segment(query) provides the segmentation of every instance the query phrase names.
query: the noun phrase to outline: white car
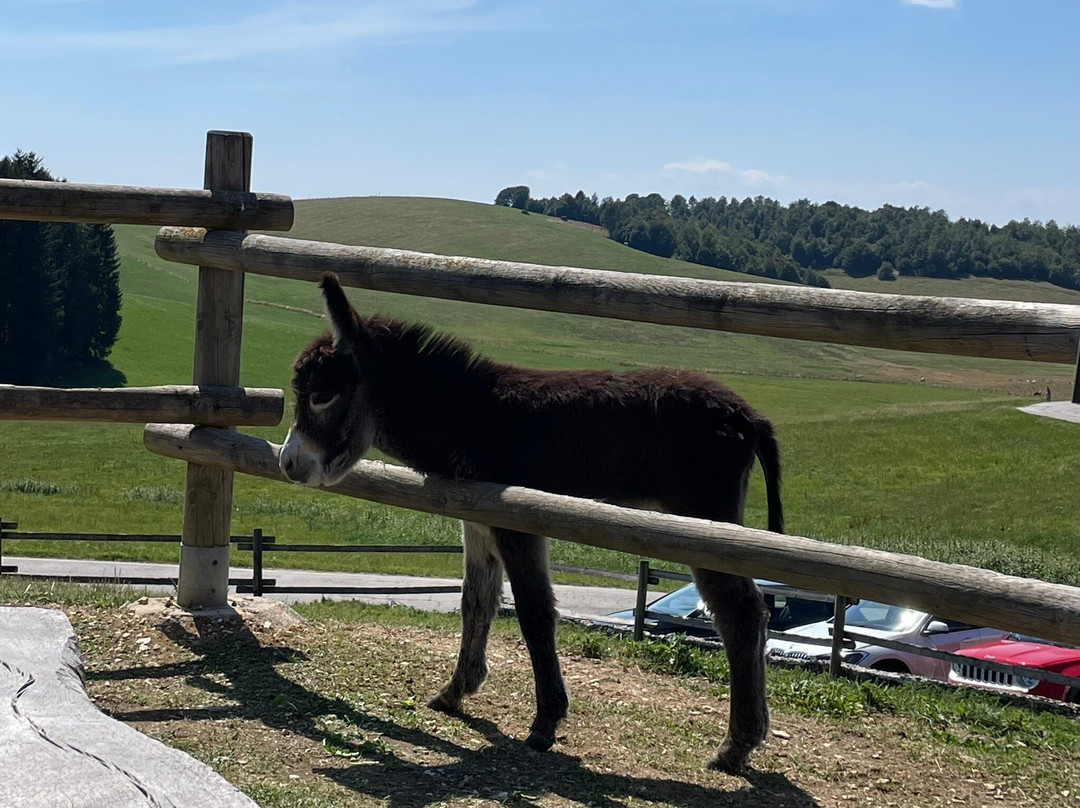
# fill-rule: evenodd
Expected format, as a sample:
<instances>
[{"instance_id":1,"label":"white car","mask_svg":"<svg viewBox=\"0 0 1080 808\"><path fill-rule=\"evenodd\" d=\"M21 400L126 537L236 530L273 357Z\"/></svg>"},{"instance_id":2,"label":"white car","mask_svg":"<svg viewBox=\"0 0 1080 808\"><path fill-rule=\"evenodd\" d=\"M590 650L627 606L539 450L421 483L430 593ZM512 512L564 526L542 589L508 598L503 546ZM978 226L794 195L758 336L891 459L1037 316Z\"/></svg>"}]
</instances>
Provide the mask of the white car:
<instances>
[{"instance_id":1,"label":"white car","mask_svg":"<svg viewBox=\"0 0 1080 808\"><path fill-rule=\"evenodd\" d=\"M845 613L845 628L855 633L953 653L1007 635L1005 631L975 626L956 620L941 618L916 610L862 599L848 607ZM947 681L950 668L949 662L906 651L899 651L864 642L856 642L854 649L844 650L843 659L848 663L878 670L913 674L941 681ZM790 640L770 639L765 647L767 655L776 658L799 660L828 660L831 652L829 645L820 645ZM833 623L831 619L791 629L787 634L825 640L831 640Z\"/></svg>"}]
</instances>

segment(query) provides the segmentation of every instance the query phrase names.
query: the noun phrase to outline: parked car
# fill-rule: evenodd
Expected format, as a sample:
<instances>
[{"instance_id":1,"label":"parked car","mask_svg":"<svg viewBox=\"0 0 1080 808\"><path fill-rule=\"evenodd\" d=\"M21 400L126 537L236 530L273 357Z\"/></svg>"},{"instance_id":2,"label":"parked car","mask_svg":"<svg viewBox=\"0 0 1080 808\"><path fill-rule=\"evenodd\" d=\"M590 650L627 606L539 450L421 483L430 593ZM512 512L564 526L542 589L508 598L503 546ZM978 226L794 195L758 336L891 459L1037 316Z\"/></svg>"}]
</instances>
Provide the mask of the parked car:
<instances>
[{"instance_id":1,"label":"parked car","mask_svg":"<svg viewBox=\"0 0 1080 808\"><path fill-rule=\"evenodd\" d=\"M654 635L682 633L692 636L716 638L716 633L706 608L694 583L690 583L651 602L646 608L646 613L664 615L674 619L646 616L644 623L645 631ZM789 628L820 620L833 613L834 596L810 590L805 590L766 580L756 580L770 611L769 629L775 631L785 631ZM628 608L605 616L622 625L633 624L636 610Z\"/></svg>"},{"instance_id":2,"label":"parked car","mask_svg":"<svg viewBox=\"0 0 1080 808\"><path fill-rule=\"evenodd\" d=\"M1080 648L1064 645L1018 633L1012 633L997 640L963 650L959 653L972 661L954 662L949 673L949 682L1014 693L1036 695L1080 704L1080 685L1070 687L1062 684L1053 683L1030 676L999 672L979 664L980 660L1027 667L1036 670L1050 671L1069 676L1080 677Z\"/></svg>"},{"instance_id":3,"label":"parked car","mask_svg":"<svg viewBox=\"0 0 1080 808\"><path fill-rule=\"evenodd\" d=\"M860 634L948 652L953 652L1004 636L1005 631L975 626L959 621L936 617L925 612L868 600L861 600L849 606L845 612L845 627ZM853 648L844 652L844 662L878 670L914 674L946 682L950 669L948 662L907 651L899 651L865 642L856 642ZM777 658L800 660L828 660L831 651L828 645L811 644L789 639L770 639L766 647L767 655ZM793 628L788 634L823 640L832 639L833 619Z\"/></svg>"}]
</instances>

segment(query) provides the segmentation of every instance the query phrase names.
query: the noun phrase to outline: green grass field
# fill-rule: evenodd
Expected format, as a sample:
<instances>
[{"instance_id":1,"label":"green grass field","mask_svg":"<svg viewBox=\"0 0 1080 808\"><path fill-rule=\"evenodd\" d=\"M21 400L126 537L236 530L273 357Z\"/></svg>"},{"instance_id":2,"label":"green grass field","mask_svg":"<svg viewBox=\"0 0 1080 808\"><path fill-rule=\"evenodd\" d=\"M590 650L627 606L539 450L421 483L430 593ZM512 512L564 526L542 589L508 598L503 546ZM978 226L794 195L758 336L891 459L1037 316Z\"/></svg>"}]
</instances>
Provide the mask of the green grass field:
<instances>
[{"instance_id":1,"label":"green grass field","mask_svg":"<svg viewBox=\"0 0 1080 808\"><path fill-rule=\"evenodd\" d=\"M864 544L1080 584L1080 525L1074 504L1078 465L1075 425L1041 420L1015 410L1048 384L1062 397L1071 382L1071 367L861 349L646 325L353 290L349 293L359 309L421 320L475 342L486 354L502 360L551 367L679 365L700 368L725 380L775 421L785 456L785 500L790 532L828 540ZM180 532L183 464L151 455L141 447L141 427L6 422L0 430L0 515L28 530ZM299 202L293 236L513 260L745 281L754 279L638 253L584 228L495 206L446 200L360 198ZM117 227L123 263L123 328L107 371L78 382L110 384L118 377L132 385L182 383L190 379L197 269L163 262L153 252L154 228ZM236 478L234 533L260 527L286 541L457 542L458 528L451 521L245 477ZM288 387L292 358L324 326L314 313L321 308L315 285L248 276L241 383L250 386ZM832 278L878 291L1000 297L1080 303L1080 295L1044 285L979 280L948 282L906 278L894 283ZM451 557L310 556L293 554L271 564L453 574L461 561ZM3 552L156 559L176 557L174 548L91 544L55 546L9 542ZM599 550L556 542L556 561L631 571L636 560ZM765 524L760 482L755 480L748 522ZM288 425L251 432L279 442Z\"/></svg>"}]
</instances>

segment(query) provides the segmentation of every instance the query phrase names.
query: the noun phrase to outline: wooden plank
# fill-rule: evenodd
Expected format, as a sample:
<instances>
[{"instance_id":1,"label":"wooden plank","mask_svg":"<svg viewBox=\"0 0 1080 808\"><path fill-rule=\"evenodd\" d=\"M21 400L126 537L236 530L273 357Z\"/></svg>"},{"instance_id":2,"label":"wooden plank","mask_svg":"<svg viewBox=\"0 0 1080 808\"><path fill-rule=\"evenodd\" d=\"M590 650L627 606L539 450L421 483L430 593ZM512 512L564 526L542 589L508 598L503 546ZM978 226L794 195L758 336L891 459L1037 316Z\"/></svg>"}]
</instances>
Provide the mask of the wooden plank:
<instances>
[{"instance_id":1,"label":"wooden plank","mask_svg":"<svg viewBox=\"0 0 1080 808\"><path fill-rule=\"evenodd\" d=\"M93 534L65 532L43 532L21 531L19 532L6 532L2 535L4 540L61 541L137 542L160 543L179 543L181 536L173 534L131 534L97 533ZM244 539L251 540L248 535Z\"/></svg>"},{"instance_id":2,"label":"wooden plank","mask_svg":"<svg viewBox=\"0 0 1080 808\"><path fill-rule=\"evenodd\" d=\"M424 253L185 228L165 228L156 239L157 255L172 261L316 282L326 271L336 272L344 285L405 294L787 338L903 350L1072 364L1076 360L1080 330L1080 306L942 297L919 297L768 284L722 282L433 255Z\"/></svg>"},{"instance_id":3,"label":"wooden plank","mask_svg":"<svg viewBox=\"0 0 1080 808\"><path fill-rule=\"evenodd\" d=\"M341 494L466 520L745 576L758 577L853 598L869 598L982 625L1027 633L1080 646L1080 588L1011 576L966 566L940 563L908 555L835 544L741 526L625 508L513 486L425 477L409 470L362 460L340 484L329 489ZM143 444L158 454L284 481L278 462L279 447L262 440L211 427L180 425L147 425Z\"/></svg>"},{"instance_id":4,"label":"wooden plank","mask_svg":"<svg viewBox=\"0 0 1080 808\"><path fill-rule=\"evenodd\" d=\"M263 542L263 551L268 553L273 552L311 552L334 553L440 553L460 554L462 550L461 545L339 545L317 544L279 544L271 541L264 537ZM251 550L253 544L250 537L245 537L244 541L238 544L237 550Z\"/></svg>"},{"instance_id":5,"label":"wooden plank","mask_svg":"<svg viewBox=\"0 0 1080 808\"><path fill-rule=\"evenodd\" d=\"M234 230L252 229L287 232L293 224L294 214L292 199L282 195L242 191L170 189L41 181L0 179L0 219L101 223L117 223L190 226Z\"/></svg>"},{"instance_id":6,"label":"wooden plank","mask_svg":"<svg viewBox=\"0 0 1080 808\"><path fill-rule=\"evenodd\" d=\"M126 423L192 423L221 426L230 425L276 426L284 414L284 392L276 389L199 386L167 386L132 388L59 388L0 385L0 420L84 421Z\"/></svg>"}]
</instances>

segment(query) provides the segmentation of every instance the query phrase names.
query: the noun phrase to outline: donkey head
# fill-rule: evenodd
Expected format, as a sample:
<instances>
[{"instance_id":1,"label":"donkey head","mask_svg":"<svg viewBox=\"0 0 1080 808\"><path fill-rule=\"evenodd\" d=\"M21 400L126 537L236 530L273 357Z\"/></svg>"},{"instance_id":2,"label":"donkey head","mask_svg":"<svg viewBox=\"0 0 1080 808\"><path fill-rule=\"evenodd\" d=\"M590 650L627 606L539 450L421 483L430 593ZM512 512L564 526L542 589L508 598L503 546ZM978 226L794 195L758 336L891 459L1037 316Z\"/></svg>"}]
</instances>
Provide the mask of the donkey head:
<instances>
[{"instance_id":1,"label":"donkey head","mask_svg":"<svg viewBox=\"0 0 1080 808\"><path fill-rule=\"evenodd\" d=\"M301 352L294 364L292 387L296 396L294 420L280 454L280 466L285 475L294 482L310 486L333 485L341 480L373 443L374 426L366 399L368 367L372 356L372 344L365 325L348 301L336 277L327 273L320 284L332 330L318 337Z\"/></svg>"}]
</instances>

